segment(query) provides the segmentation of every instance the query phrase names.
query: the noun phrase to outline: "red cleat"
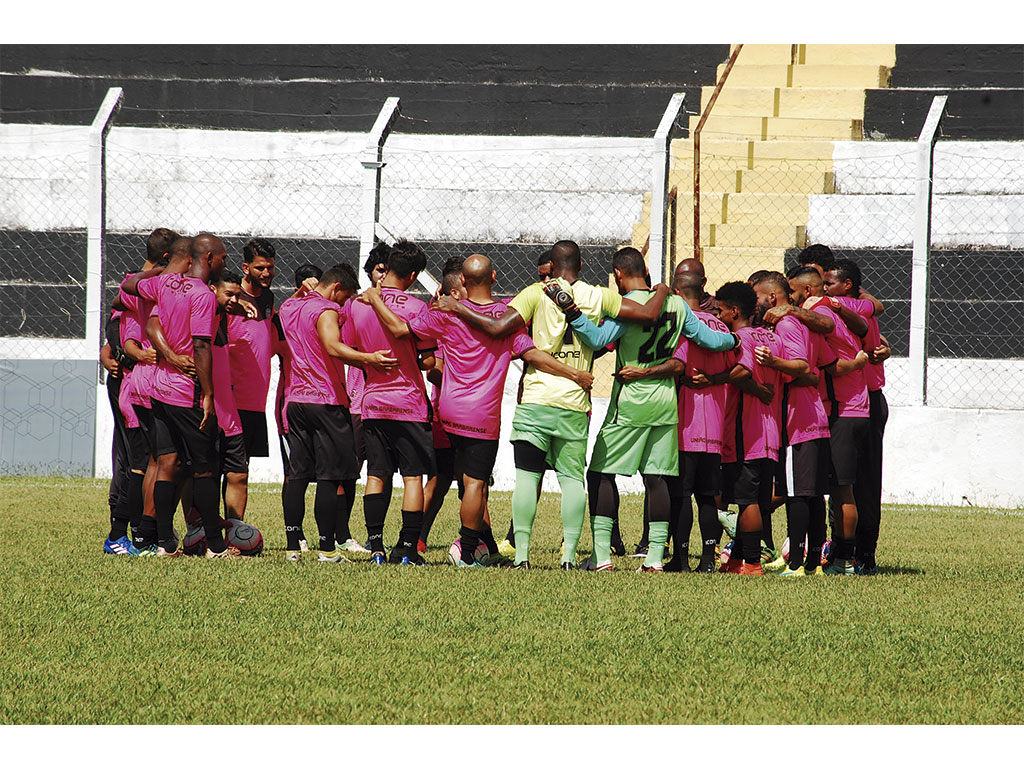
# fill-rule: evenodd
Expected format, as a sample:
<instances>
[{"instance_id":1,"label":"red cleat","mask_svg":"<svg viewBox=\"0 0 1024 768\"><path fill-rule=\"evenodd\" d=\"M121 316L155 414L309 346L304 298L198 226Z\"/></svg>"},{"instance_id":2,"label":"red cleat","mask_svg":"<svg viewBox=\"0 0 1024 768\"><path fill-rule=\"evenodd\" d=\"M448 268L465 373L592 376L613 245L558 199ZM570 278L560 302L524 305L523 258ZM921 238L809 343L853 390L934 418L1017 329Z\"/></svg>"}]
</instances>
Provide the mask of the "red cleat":
<instances>
[{"instance_id":1,"label":"red cleat","mask_svg":"<svg viewBox=\"0 0 1024 768\"><path fill-rule=\"evenodd\" d=\"M417 543L417 552L422 554L426 552L427 546L425 542L420 538Z\"/></svg>"},{"instance_id":2,"label":"red cleat","mask_svg":"<svg viewBox=\"0 0 1024 768\"><path fill-rule=\"evenodd\" d=\"M761 563L752 564L748 564L744 562L738 571L739 575L765 575L763 567Z\"/></svg>"}]
</instances>

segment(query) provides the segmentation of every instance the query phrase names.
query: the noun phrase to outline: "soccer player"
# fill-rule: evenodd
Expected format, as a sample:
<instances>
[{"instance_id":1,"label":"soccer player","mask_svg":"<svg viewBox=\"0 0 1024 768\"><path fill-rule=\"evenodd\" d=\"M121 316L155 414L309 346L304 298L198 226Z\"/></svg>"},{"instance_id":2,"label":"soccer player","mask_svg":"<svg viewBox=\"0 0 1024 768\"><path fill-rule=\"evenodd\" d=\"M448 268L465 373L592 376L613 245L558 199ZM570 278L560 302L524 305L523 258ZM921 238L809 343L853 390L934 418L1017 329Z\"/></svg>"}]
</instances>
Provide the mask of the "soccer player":
<instances>
[{"instance_id":1,"label":"soccer player","mask_svg":"<svg viewBox=\"0 0 1024 768\"><path fill-rule=\"evenodd\" d=\"M553 466L561 488L564 545L562 568L573 569L585 513L584 473L590 405L589 392L573 381L527 366L510 436L514 446L516 482L512 503L515 527L516 567L529 569L529 546L542 474L549 465ZM438 307L453 313L491 336L505 336L531 324L535 346L575 369L590 372L594 351L577 337L561 309L544 295L544 284L537 282L520 292L501 316L494 318L478 313L465 304L441 296ZM552 246L552 277L571 303L595 323L606 316L642 323L657 320L668 287L660 285L653 299L642 305L620 296L617 291L588 284L578 279L582 264L578 244L564 239Z\"/></svg>"},{"instance_id":2,"label":"soccer player","mask_svg":"<svg viewBox=\"0 0 1024 768\"><path fill-rule=\"evenodd\" d=\"M615 474L629 476L639 471L643 477L650 518L648 553L639 570L643 572L662 572L665 545L668 538L671 508L667 478L678 476L678 404L674 383L669 379L642 376L643 370L666 362L672 357L682 337L693 339L701 346L721 352L737 347L738 339L730 333L714 331L696 317L680 296L672 295L666 299L656 322L644 326L607 320L599 329L577 310L570 319L571 326L590 346L601 347L616 341L616 376L607 413L596 440L588 473L588 482L598 484L596 513L592 510L594 533L594 561L596 570L611 570L611 532L614 513L614 497L611 487ZM642 254L634 247L619 249L613 258L612 267L619 292L632 301L643 304L651 301L654 294L648 287L646 265Z\"/></svg>"},{"instance_id":3,"label":"soccer player","mask_svg":"<svg viewBox=\"0 0 1024 768\"><path fill-rule=\"evenodd\" d=\"M396 339L381 323L371 305L353 301L349 308L350 319L345 322L345 339L352 347L362 350L388 350L399 363L389 370L367 369L362 405L362 416L367 458L367 482L363 499L371 561L376 564L385 564L383 529L390 500L385 483L398 468L403 478L402 523L399 543L405 549L400 564L424 564L417 548L423 517L423 478L435 472L428 403L421 371L432 368L434 343L413 338ZM383 299L395 314L406 321L427 311L426 303L407 293L426 264L426 256L416 244L402 240L394 245L389 256L388 271L380 285Z\"/></svg>"},{"instance_id":4,"label":"soccer player","mask_svg":"<svg viewBox=\"0 0 1024 768\"><path fill-rule=\"evenodd\" d=\"M114 419L114 426L111 450L112 472L108 495L110 529L103 545L103 552L112 555L130 555L131 542L127 535L131 512L132 471L129 456L127 418L129 414L122 411L121 400L129 385L123 382L130 374L130 369L121 362L124 354L121 344L119 327L122 314L121 310L113 309L104 330L108 342L101 348L100 361L107 373L106 385L109 405ZM139 487L139 505L141 513L141 481Z\"/></svg>"},{"instance_id":5,"label":"soccer player","mask_svg":"<svg viewBox=\"0 0 1024 768\"><path fill-rule=\"evenodd\" d=\"M154 490L158 544L156 554L162 557L179 555L172 528L174 509L177 503L178 457L190 465L193 478L193 502L202 519L207 541L207 558L238 558L241 552L224 541L219 513L216 442L217 432L210 345L216 312L216 298L207 283L217 280L224 268L225 248L219 237L204 232L192 239L191 266L187 276L169 271L158 276L143 272L128 280L122 287L126 293L140 296L156 303L166 339L174 353L194 359L199 385L163 359L158 363L152 397L158 472Z\"/></svg>"},{"instance_id":6,"label":"soccer player","mask_svg":"<svg viewBox=\"0 0 1024 768\"><path fill-rule=\"evenodd\" d=\"M701 297L698 306L700 311L714 315L717 315L717 303L715 297L706 291L706 286L707 280L703 263L699 260L694 258L688 258L680 261L677 265L674 271L673 280L684 274L692 273L698 277L700 282Z\"/></svg>"},{"instance_id":7,"label":"soccer player","mask_svg":"<svg viewBox=\"0 0 1024 768\"><path fill-rule=\"evenodd\" d=\"M778 371L758 364L755 359L755 348L765 345L775 357L782 357L782 342L768 328L753 327L758 297L747 282L730 282L720 287L716 294L722 322L741 338L739 360L730 372L708 377L712 384L728 381L722 458L725 501L736 503L740 509L737 527L738 548L722 571L744 575L764 575L761 559L761 542L763 537L769 549L773 548L771 531L772 491L780 438L779 405L783 377Z\"/></svg>"},{"instance_id":8,"label":"soccer player","mask_svg":"<svg viewBox=\"0 0 1024 768\"><path fill-rule=\"evenodd\" d=\"M711 385L707 377L727 372L733 368L737 357L735 349L719 352L706 349L691 339L682 337L671 359L647 368L627 366L619 370L618 377L625 382L641 378L675 377L678 384L678 423L677 428L679 476L668 480L672 512L671 526L674 550L672 560L664 565L664 571L689 572L688 547L693 518L691 495L696 499L702 550L696 572L711 573L715 570L715 553L722 531L715 498L722 493L721 457L726 396L726 383ZM695 271L676 272L672 289L687 305L696 317L713 330L729 334L729 329L714 315L699 309L704 292L702 279Z\"/></svg>"},{"instance_id":9,"label":"soccer player","mask_svg":"<svg viewBox=\"0 0 1024 768\"><path fill-rule=\"evenodd\" d=\"M311 292L283 301L279 311L281 322L292 356L288 390L286 394L289 454L291 474L285 492L285 522L288 560L297 561L300 557L299 537L305 510L305 491L311 480L317 483L314 512L319 534L318 561L338 563L346 560L336 546L338 523L345 506L337 501L341 482L358 476L343 364L368 366L373 370L388 371L399 363L385 351L359 352L341 341L341 327L350 321L340 307L359 289L356 274L350 266L342 264L328 269Z\"/></svg>"},{"instance_id":10,"label":"soccer player","mask_svg":"<svg viewBox=\"0 0 1024 768\"><path fill-rule=\"evenodd\" d=\"M257 310L254 320L245 314L227 313L227 333L233 393L241 424L245 447L246 465L240 472L235 464L232 471L227 473L223 489L225 506L234 517L243 518L247 502L248 466L250 458L269 456L269 448L266 409L270 380L273 330L271 323L274 312L274 297L270 287L275 275L276 251L272 243L263 238L251 238L243 247L242 279L240 300Z\"/></svg>"},{"instance_id":11,"label":"soccer player","mask_svg":"<svg viewBox=\"0 0 1024 768\"><path fill-rule=\"evenodd\" d=\"M538 280L542 282L546 281L551 276L552 264L552 253L551 248L545 251L538 257L537 262Z\"/></svg>"},{"instance_id":12,"label":"soccer player","mask_svg":"<svg viewBox=\"0 0 1024 768\"><path fill-rule=\"evenodd\" d=\"M864 459L858 465L857 478L854 483L854 493L858 511L855 554L855 569L858 574L877 574L875 555L880 525L882 482L882 450L885 426L888 418L888 407L883 391L884 383L884 361L891 354L888 345L880 335L877 316L884 310L880 302L866 294L861 285L861 272L857 264L847 259L840 259L824 276L825 289L829 296L838 297L841 303L851 302L850 307L867 318L868 331L863 340L863 347L869 356L869 364L864 368L869 400L869 427Z\"/></svg>"},{"instance_id":13,"label":"soccer player","mask_svg":"<svg viewBox=\"0 0 1024 768\"><path fill-rule=\"evenodd\" d=\"M787 526L790 544L788 561L768 563L765 570L781 571L783 575L798 577L815 573L820 560L821 548L826 536L825 502L824 496L828 489L829 447L828 419L818 392L819 369L835 366L839 362L821 334L813 333L791 313L783 316L775 325L775 332L782 341L783 355L777 356L766 346L759 346L754 353L758 364L780 371L792 379L784 385L782 396L783 409L779 464L776 480L776 493L786 497ZM763 315L773 307L790 305L789 282L783 274L771 272L756 281L753 287L757 296L759 314Z\"/></svg>"},{"instance_id":14,"label":"soccer player","mask_svg":"<svg viewBox=\"0 0 1024 768\"><path fill-rule=\"evenodd\" d=\"M462 474L464 488L460 509L461 567L483 566L475 558L475 551L483 536L489 538L488 549L495 545L484 515L486 487L497 456L503 389L511 358L519 357L538 370L569 379L582 388L589 389L593 381L593 375L559 362L546 353L539 351L524 330L502 338L492 338L454 315L435 310L408 320L407 330L419 338L444 339L446 362L439 404L440 421L455 450L454 464ZM499 317L507 309L504 303L494 301L491 291L497 276L489 258L475 253L466 259L461 273L466 293L463 303L481 313ZM393 313L389 318L378 294L368 291L367 297L397 338L402 330Z\"/></svg>"},{"instance_id":15,"label":"soccer player","mask_svg":"<svg viewBox=\"0 0 1024 768\"><path fill-rule=\"evenodd\" d=\"M864 319L835 300L829 300L825 295L823 282L816 269L808 267L797 270L788 277L793 302L804 303L816 313L834 320L834 330L825 337L836 357L857 361L861 367L844 375L826 373L819 389L829 419L830 439L830 500L838 512L838 530L833 530L832 562L822 572L832 575L855 574L853 562L858 513L853 487L857 474L857 467L863 456L869 423L869 404L866 381L862 370L868 359L861 342L843 320L847 314L854 315L867 329Z\"/></svg>"}]
</instances>

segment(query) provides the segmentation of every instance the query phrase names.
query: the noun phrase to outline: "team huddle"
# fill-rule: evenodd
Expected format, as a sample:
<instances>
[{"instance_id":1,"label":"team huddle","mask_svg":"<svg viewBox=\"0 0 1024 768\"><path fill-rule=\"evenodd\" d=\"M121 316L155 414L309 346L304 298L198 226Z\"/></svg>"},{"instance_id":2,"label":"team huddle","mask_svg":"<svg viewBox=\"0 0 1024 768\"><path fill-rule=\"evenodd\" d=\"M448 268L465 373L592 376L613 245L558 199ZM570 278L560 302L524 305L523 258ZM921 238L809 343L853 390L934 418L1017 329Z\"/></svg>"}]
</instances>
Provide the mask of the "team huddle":
<instances>
[{"instance_id":1,"label":"team huddle","mask_svg":"<svg viewBox=\"0 0 1024 768\"><path fill-rule=\"evenodd\" d=\"M881 501L881 445L886 417L883 363L890 353L876 319L885 308L864 290L856 263L836 259L826 246L809 246L789 275L766 270L707 294L703 266L693 258L679 263L671 286L651 286L644 258L635 248L620 248L610 264L618 290L583 282L581 249L571 241L559 241L538 260L538 280L507 302L491 295L498 272L482 253L446 261L440 286L429 305L409 292L427 265L424 251L408 240L374 248L364 266L371 287L360 293L356 271L347 265L296 269L293 293L276 308L271 286L276 254L271 242L255 237L243 247L242 275L225 270L225 244L211 233L188 238L160 228L148 237L146 262L120 284L102 354L115 426L107 553L132 556L233 558L262 552L261 532L245 522L249 459L270 454L266 411L273 356L281 361L275 412L284 470L282 498L287 560L300 560L309 549L303 529L307 488L313 482L317 560L343 563L346 553L367 553L372 564L423 565L428 535L454 479L458 483L460 529L448 556L457 567L530 567L530 541L545 472L554 471L561 492L562 570L612 570L612 554L626 554L619 533L617 475L641 475L645 493L641 572L710 571L788 575L875 573ZM500 545L492 532L487 492L498 452L504 384L514 358L524 368L510 433L515 467L511 526ZM587 464L594 360L603 353L616 355L610 402ZM389 553L383 535L396 473L402 479L400 537ZM365 547L348 527L364 461ZM776 550L770 516L784 504L789 545ZM576 555L589 505L593 551L582 563ZM688 551L695 504L702 548L694 568ZM180 503L188 530L181 540L172 522ZM734 540L720 551L723 530Z\"/></svg>"}]
</instances>

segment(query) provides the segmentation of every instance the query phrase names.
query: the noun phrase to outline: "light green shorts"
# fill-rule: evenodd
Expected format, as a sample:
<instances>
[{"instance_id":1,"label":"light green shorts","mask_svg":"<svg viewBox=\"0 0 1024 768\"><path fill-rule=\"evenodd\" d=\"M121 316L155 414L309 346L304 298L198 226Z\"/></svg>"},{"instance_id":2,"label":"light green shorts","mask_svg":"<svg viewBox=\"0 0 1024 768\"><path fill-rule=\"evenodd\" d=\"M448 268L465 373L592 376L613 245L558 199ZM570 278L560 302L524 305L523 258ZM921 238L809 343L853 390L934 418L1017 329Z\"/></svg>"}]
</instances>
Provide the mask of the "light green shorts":
<instances>
[{"instance_id":1,"label":"light green shorts","mask_svg":"<svg viewBox=\"0 0 1024 768\"><path fill-rule=\"evenodd\" d=\"M583 482L586 463L585 459L589 424L588 414L555 407L535 404L519 404L516 409L509 438L512 442L523 440L546 452L548 465L554 468L556 472Z\"/></svg>"},{"instance_id":2,"label":"light green shorts","mask_svg":"<svg viewBox=\"0 0 1024 768\"><path fill-rule=\"evenodd\" d=\"M678 476L678 444L677 425L639 426L629 426L605 423L597 436L589 470L593 472L631 476L638 472L649 475Z\"/></svg>"}]
</instances>

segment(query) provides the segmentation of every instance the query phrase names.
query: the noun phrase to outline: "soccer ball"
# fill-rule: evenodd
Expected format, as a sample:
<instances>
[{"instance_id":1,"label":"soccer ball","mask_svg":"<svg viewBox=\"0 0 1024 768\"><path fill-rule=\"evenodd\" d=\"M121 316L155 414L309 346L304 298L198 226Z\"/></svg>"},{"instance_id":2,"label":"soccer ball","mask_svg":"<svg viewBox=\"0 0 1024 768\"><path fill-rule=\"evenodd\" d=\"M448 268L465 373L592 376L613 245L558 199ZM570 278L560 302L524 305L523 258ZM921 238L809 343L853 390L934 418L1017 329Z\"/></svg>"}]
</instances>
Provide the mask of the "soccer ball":
<instances>
[{"instance_id":1,"label":"soccer ball","mask_svg":"<svg viewBox=\"0 0 1024 768\"><path fill-rule=\"evenodd\" d=\"M734 545L735 541L730 541L722 547L720 557L720 561L722 565L726 565L729 561Z\"/></svg>"},{"instance_id":2,"label":"soccer ball","mask_svg":"<svg viewBox=\"0 0 1024 768\"><path fill-rule=\"evenodd\" d=\"M461 559L462 554L461 537L458 537L449 548L448 557L450 564L457 566ZM480 560L486 556L489 551L486 545L481 542L475 550L475 559Z\"/></svg>"},{"instance_id":3,"label":"soccer ball","mask_svg":"<svg viewBox=\"0 0 1024 768\"><path fill-rule=\"evenodd\" d=\"M204 555L207 549L207 541L205 531L202 525L198 525L188 524L185 537L182 542L182 549L185 555L198 556Z\"/></svg>"},{"instance_id":4,"label":"soccer ball","mask_svg":"<svg viewBox=\"0 0 1024 768\"><path fill-rule=\"evenodd\" d=\"M832 541L833 540L829 539L824 542L822 550L821 559L821 565L824 566L828 565L831 559L831 549Z\"/></svg>"},{"instance_id":5,"label":"soccer ball","mask_svg":"<svg viewBox=\"0 0 1024 768\"><path fill-rule=\"evenodd\" d=\"M263 538L261 532L254 526L239 520L227 520L225 538L228 545L238 548L243 556L257 556L263 552Z\"/></svg>"}]
</instances>

